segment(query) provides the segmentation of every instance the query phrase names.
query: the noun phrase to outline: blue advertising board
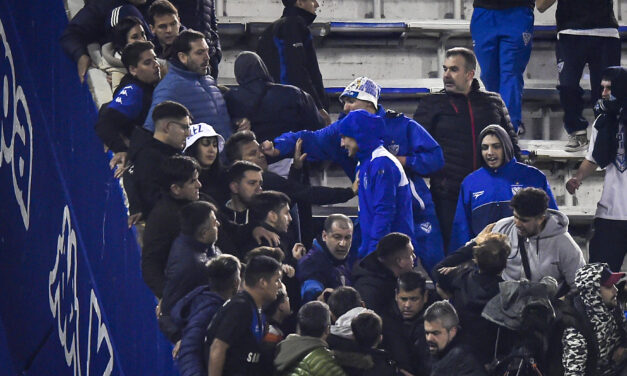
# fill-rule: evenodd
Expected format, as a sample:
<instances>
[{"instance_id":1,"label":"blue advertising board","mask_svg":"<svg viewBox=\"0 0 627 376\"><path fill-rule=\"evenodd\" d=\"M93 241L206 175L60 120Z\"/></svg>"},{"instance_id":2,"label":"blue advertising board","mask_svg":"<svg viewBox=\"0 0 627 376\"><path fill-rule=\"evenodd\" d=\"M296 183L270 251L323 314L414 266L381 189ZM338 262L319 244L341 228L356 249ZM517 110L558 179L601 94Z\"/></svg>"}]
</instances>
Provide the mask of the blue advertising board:
<instances>
[{"instance_id":1,"label":"blue advertising board","mask_svg":"<svg viewBox=\"0 0 627 376\"><path fill-rule=\"evenodd\" d=\"M158 330L154 312L155 300L141 278L139 249L135 230L126 227L127 216L119 183L108 168L109 157L93 131L97 111L86 84L80 85L74 62L62 52L57 40L68 23L62 0L46 1L0 0L0 323L0 362L0 374L49 375L176 375L170 353L171 347Z\"/></svg>"}]
</instances>

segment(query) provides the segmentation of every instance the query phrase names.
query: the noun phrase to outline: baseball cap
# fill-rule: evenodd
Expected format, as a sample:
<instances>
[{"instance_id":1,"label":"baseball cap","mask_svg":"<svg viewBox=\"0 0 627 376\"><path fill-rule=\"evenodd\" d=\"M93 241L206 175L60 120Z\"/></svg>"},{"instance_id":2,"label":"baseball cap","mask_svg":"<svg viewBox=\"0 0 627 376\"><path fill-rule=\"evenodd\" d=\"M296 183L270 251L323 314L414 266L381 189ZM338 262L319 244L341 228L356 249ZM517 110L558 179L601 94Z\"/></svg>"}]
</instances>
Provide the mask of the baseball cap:
<instances>
[{"instance_id":1,"label":"baseball cap","mask_svg":"<svg viewBox=\"0 0 627 376\"><path fill-rule=\"evenodd\" d=\"M612 272L608 267L604 267L601 273L601 277L600 284L605 287L611 287L620 281L625 275L625 273L619 272Z\"/></svg>"}]
</instances>

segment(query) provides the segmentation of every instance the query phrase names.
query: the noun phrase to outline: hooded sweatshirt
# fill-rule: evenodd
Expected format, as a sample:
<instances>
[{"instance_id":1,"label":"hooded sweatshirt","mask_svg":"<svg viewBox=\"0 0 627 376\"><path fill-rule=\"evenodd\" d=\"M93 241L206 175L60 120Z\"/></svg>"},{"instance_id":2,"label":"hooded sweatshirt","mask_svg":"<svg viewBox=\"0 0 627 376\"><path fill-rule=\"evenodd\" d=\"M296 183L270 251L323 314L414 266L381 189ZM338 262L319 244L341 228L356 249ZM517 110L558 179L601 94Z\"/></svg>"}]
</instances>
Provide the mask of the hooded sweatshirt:
<instances>
[{"instance_id":1,"label":"hooded sweatshirt","mask_svg":"<svg viewBox=\"0 0 627 376\"><path fill-rule=\"evenodd\" d=\"M298 375L321 376L343 376L345 375L340 366L336 364L332 354L327 347L327 343L320 338L307 336L302 336L295 334L290 334L285 340L278 344L276 357L274 361L275 367L279 375Z\"/></svg>"},{"instance_id":2,"label":"hooded sweatshirt","mask_svg":"<svg viewBox=\"0 0 627 376\"><path fill-rule=\"evenodd\" d=\"M480 134L478 142L478 158L483 165L480 169L468 175L462 183L458 200L449 247L449 251L454 251L479 234L484 227L503 218L511 216L513 212L509 204L514 194L523 188L532 187L544 190L549 197L549 208L557 210L558 208L546 177L541 171L534 167L518 162L514 156L514 150L513 145L506 131L500 125L489 125ZM489 168L481 154L481 141L488 135L493 135L497 137L503 147L504 160L502 165L496 169Z\"/></svg>"},{"instance_id":3,"label":"hooded sweatshirt","mask_svg":"<svg viewBox=\"0 0 627 376\"><path fill-rule=\"evenodd\" d=\"M358 110L351 112L339 122L339 130L341 135L355 139L359 149L356 155L359 162L359 217L362 233L362 243L359 249L359 257L362 258L374 251L379 240L391 232L400 232L412 237L414 225L409 181L400 162L383 146L383 135L385 124L382 118L363 110Z\"/></svg>"},{"instance_id":4,"label":"hooded sweatshirt","mask_svg":"<svg viewBox=\"0 0 627 376\"><path fill-rule=\"evenodd\" d=\"M560 285L564 283L574 289L575 274L585 263L581 250L567 231L569 222L566 215L556 210L548 209L546 223L544 227L539 234L528 238L523 238L531 272L531 281L537 282L547 275L556 279ZM519 244L519 235L512 216L498 221L492 230L493 233L501 233L508 236L511 246L511 252L502 276L505 281L512 280L516 281L526 278L522 262Z\"/></svg>"},{"instance_id":5,"label":"hooded sweatshirt","mask_svg":"<svg viewBox=\"0 0 627 376\"><path fill-rule=\"evenodd\" d=\"M601 270L608 264L598 263L585 265L577 273L574 282L577 288L577 294L585 308L585 319L589 320L596 342L597 349L596 362L596 370L590 370L595 375L601 376L618 374L616 366L611 360L613 352L625 340L621 336L624 332L624 328L626 324L625 318L619 310L610 308L603 302L600 291ZM565 376L584 375L590 375L586 372L587 360L592 356L588 353L589 345L585 336L581 331L573 327L568 327L564 332L562 339L564 348L562 359Z\"/></svg>"},{"instance_id":6,"label":"hooded sweatshirt","mask_svg":"<svg viewBox=\"0 0 627 376\"><path fill-rule=\"evenodd\" d=\"M235 76L239 85L226 93L225 98L230 116L235 119L248 118L251 123L251 128L259 140L271 140L283 133L293 131L322 129L325 124L319 113L314 100L309 94L295 86L278 84L274 83L266 66L259 56L254 52L244 51L238 55L234 65Z\"/></svg>"}]
</instances>

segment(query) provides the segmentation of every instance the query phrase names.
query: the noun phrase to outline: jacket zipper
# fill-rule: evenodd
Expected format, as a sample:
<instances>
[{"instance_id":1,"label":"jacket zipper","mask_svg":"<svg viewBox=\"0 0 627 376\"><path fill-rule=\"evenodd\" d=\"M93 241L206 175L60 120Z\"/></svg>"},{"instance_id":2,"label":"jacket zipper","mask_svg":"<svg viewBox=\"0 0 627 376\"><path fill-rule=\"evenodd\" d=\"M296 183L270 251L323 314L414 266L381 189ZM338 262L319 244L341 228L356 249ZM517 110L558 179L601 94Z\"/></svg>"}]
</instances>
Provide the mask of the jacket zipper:
<instances>
[{"instance_id":1,"label":"jacket zipper","mask_svg":"<svg viewBox=\"0 0 627 376\"><path fill-rule=\"evenodd\" d=\"M473 154L473 171L478 169L477 168L477 147L476 143L475 126L474 116L470 100L471 99L467 98L468 104L469 114L471 125L472 136Z\"/></svg>"}]
</instances>

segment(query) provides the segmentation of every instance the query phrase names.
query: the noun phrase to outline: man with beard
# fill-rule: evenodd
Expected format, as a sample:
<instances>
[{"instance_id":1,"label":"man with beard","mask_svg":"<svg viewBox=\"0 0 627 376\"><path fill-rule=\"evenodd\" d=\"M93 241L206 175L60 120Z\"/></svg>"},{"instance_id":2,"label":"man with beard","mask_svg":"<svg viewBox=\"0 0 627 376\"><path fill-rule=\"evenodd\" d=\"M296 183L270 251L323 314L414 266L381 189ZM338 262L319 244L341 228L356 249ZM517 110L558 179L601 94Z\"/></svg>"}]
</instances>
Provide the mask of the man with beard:
<instances>
[{"instance_id":1,"label":"man with beard","mask_svg":"<svg viewBox=\"0 0 627 376\"><path fill-rule=\"evenodd\" d=\"M209 74L209 48L203 34L192 30L185 30L179 34L173 43L172 50L172 56L168 62L168 73L155 89L153 95L153 104L144 125L148 130L153 130L155 126L151 119L151 114L155 106L165 100L172 100L180 102L188 108L196 123L203 122L212 125L216 132L226 139L231 135L231 122L224 99L214 80Z\"/></svg>"},{"instance_id":2,"label":"man with beard","mask_svg":"<svg viewBox=\"0 0 627 376\"><path fill-rule=\"evenodd\" d=\"M457 342L456 338L460 329L458 316L453 306L447 301L440 301L432 304L426 311L424 317L424 327L427 344L433 360L431 375L434 376L483 376L487 375L484 368L473 358L469 349Z\"/></svg>"},{"instance_id":3,"label":"man with beard","mask_svg":"<svg viewBox=\"0 0 627 376\"><path fill-rule=\"evenodd\" d=\"M231 198L224 205L224 213L234 222L238 224L247 224L249 220L249 216L250 202L254 196L262 191L263 180L262 173L262 168L252 162L244 161L237 161L228 169L228 185Z\"/></svg>"},{"instance_id":4,"label":"man with beard","mask_svg":"<svg viewBox=\"0 0 627 376\"><path fill-rule=\"evenodd\" d=\"M617 291L616 284L624 277L625 273L613 273L605 263L594 263L583 266L577 273L574 281L578 291L566 301L570 306L569 314L564 316L566 327L562 336L563 352L562 359L563 375L567 376L582 375L597 375L601 376L618 375L625 366L627 358L627 348L624 341L627 337L625 316L617 304Z\"/></svg>"},{"instance_id":5,"label":"man with beard","mask_svg":"<svg viewBox=\"0 0 627 376\"><path fill-rule=\"evenodd\" d=\"M350 285L350 269L346 261L351 247L353 232L353 225L351 219L342 214L332 214L325 220L321 238L315 240L311 249L299 262L297 266L296 275L301 285L301 296L304 302L314 300L326 289L334 289L341 286Z\"/></svg>"}]
</instances>

